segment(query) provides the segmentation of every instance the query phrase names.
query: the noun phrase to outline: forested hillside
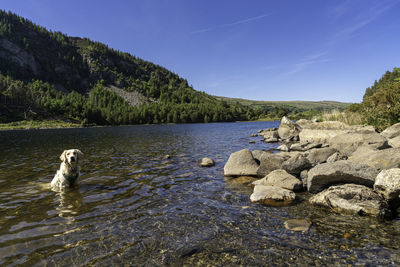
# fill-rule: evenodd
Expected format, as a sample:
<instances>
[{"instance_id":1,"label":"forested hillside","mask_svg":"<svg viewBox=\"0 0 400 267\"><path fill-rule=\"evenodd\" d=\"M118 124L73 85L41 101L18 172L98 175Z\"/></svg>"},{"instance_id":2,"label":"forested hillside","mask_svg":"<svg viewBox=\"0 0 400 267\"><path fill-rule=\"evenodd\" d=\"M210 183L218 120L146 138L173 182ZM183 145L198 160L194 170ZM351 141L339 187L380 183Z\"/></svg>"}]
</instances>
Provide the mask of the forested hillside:
<instances>
[{"instance_id":1,"label":"forested hillside","mask_svg":"<svg viewBox=\"0 0 400 267\"><path fill-rule=\"evenodd\" d=\"M394 68L393 71L388 71L377 81L375 81L373 86L367 88L363 98L362 103L353 105L349 107L348 111L362 114L363 122L374 126L379 130L381 130L400 121L400 68Z\"/></svg>"},{"instance_id":2,"label":"forested hillside","mask_svg":"<svg viewBox=\"0 0 400 267\"><path fill-rule=\"evenodd\" d=\"M86 124L128 124L180 122L200 122L249 120L257 117L252 108L236 103L230 104L193 89L186 80L162 67L128 54L110 48L106 45L83 38L69 37L62 33L49 31L17 15L0 10L0 122L7 122L25 119L35 119L58 118L76 121ZM126 101L128 97L131 101Z\"/></svg>"}]
</instances>

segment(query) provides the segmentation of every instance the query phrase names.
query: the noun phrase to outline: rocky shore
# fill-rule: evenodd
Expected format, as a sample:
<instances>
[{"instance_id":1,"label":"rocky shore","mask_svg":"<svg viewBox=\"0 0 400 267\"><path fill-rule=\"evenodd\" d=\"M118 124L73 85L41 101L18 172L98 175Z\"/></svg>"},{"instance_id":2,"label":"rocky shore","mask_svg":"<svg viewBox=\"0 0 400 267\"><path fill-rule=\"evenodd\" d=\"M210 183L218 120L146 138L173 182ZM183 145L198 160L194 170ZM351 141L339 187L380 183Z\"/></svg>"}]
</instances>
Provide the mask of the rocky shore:
<instances>
[{"instance_id":1,"label":"rocky shore","mask_svg":"<svg viewBox=\"0 0 400 267\"><path fill-rule=\"evenodd\" d=\"M394 125L379 133L371 126L350 126L341 122L333 121L317 122L305 120L295 122L283 117L279 128L260 130L258 135L263 137L265 142L280 142L276 152L245 149L232 153L224 167L224 175L240 180L246 177L246 182L251 176L256 180L250 184L254 187L254 193L249 197L251 201L273 206L286 205L296 202L296 192L307 191L314 194L309 200L310 204L327 208L333 212L344 214L355 214L389 219L400 214L400 123Z\"/></svg>"}]
</instances>

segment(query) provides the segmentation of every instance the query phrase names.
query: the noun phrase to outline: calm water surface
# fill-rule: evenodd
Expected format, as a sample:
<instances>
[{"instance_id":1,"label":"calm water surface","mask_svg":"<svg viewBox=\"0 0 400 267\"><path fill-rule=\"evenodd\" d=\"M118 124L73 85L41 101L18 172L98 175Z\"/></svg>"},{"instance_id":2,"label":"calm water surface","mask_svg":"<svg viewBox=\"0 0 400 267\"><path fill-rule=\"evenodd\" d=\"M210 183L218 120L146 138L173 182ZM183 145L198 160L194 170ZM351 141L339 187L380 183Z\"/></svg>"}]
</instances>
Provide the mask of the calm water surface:
<instances>
[{"instance_id":1,"label":"calm water surface","mask_svg":"<svg viewBox=\"0 0 400 267\"><path fill-rule=\"evenodd\" d=\"M264 122L234 123L138 126L101 128L20 131L0 131L0 265L9 266L19 265L34 266L126 265L139 266L190 265L230 266L241 265L254 266L267 265L342 265L349 264L379 266L399 265L400 256L400 220L384 222L369 218L333 215L324 210L308 206L308 193L301 193L296 204L286 207L274 208L251 203L249 199L252 189L248 186L236 184L223 176L223 167L230 153L245 148L253 150L275 148L249 136L261 129L277 126L277 123ZM62 194L49 190L49 183L59 166L59 156L63 149L80 148L85 154L79 186ZM284 222L293 218L307 218L313 223L308 233L294 232L285 229ZM201 168L196 165L202 157L212 157L216 162L216 166L211 168ZM162 159L167 154L171 155L171 159ZM249 144L249 140L257 140L255 144Z\"/></svg>"}]
</instances>

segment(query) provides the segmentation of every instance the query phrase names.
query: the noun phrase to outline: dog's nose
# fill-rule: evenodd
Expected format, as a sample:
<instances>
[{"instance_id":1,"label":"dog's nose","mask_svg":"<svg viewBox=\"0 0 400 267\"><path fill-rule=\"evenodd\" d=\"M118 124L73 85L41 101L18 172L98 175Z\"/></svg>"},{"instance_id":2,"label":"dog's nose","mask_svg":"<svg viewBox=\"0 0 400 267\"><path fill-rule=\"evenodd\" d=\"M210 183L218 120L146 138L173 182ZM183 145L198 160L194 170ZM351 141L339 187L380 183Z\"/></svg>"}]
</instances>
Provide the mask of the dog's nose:
<instances>
[{"instance_id":1,"label":"dog's nose","mask_svg":"<svg viewBox=\"0 0 400 267\"><path fill-rule=\"evenodd\" d=\"M71 157L71 162L75 161L75 157Z\"/></svg>"}]
</instances>

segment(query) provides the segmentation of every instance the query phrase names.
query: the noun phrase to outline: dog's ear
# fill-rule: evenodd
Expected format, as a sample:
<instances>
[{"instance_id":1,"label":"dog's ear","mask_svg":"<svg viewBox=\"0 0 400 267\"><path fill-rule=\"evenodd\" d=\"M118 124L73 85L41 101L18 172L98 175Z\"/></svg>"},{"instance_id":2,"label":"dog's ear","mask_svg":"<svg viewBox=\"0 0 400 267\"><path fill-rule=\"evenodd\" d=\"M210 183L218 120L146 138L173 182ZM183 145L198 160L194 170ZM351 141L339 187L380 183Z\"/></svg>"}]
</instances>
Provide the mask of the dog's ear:
<instances>
[{"instance_id":1,"label":"dog's ear","mask_svg":"<svg viewBox=\"0 0 400 267\"><path fill-rule=\"evenodd\" d=\"M60 157L60 159L62 162L66 162L66 150L64 150Z\"/></svg>"},{"instance_id":2,"label":"dog's ear","mask_svg":"<svg viewBox=\"0 0 400 267\"><path fill-rule=\"evenodd\" d=\"M75 151L76 151L78 156L78 160L84 159L83 158L84 154L78 149L75 149Z\"/></svg>"}]
</instances>

